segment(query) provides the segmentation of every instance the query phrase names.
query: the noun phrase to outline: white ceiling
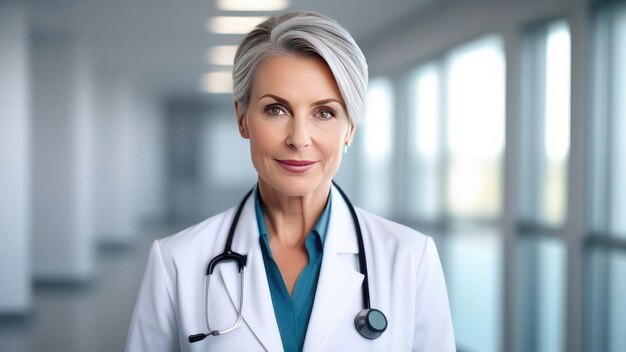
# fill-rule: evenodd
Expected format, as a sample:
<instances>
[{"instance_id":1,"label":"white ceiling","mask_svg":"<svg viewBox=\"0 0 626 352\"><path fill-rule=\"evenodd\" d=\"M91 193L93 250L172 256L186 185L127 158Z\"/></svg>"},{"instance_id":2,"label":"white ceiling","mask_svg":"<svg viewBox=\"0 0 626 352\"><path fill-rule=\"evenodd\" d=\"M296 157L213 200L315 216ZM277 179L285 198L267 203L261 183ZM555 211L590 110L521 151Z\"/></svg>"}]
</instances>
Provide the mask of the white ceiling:
<instances>
[{"instance_id":1,"label":"white ceiling","mask_svg":"<svg viewBox=\"0 0 626 352\"><path fill-rule=\"evenodd\" d=\"M215 35L205 31L205 23L210 17L218 15L255 15L259 13L224 12L216 9L214 0L28 0L32 26L34 34L59 33L77 34L90 46L98 68L104 71L118 71L137 79L139 83L157 91L176 95L195 94L199 92L199 79L202 74L217 69L206 62L206 52L212 45L238 44L241 35ZM398 21L406 21L434 0L293 0L288 10L304 9L316 11L332 17L349 30L359 43L367 43L368 37L393 27Z\"/></svg>"}]
</instances>

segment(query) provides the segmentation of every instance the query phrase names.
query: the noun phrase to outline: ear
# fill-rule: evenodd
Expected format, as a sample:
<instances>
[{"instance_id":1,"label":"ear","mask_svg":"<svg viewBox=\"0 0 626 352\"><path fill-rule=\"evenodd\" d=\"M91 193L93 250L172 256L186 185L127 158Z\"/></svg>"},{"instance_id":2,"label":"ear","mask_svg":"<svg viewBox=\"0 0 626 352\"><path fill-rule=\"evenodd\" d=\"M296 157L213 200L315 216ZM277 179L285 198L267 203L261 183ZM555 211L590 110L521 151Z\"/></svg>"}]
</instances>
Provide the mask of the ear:
<instances>
[{"instance_id":1,"label":"ear","mask_svg":"<svg viewBox=\"0 0 626 352\"><path fill-rule=\"evenodd\" d=\"M350 145L351 144L354 137L354 134L356 130L356 125L352 122L350 122L349 130L346 136L346 138L344 142L344 144Z\"/></svg>"},{"instance_id":2,"label":"ear","mask_svg":"<svg viewBox=\"0 0 626 352\"><path fill-rule=\"evenodd\" d=\"M244 113L241 112L239 104L236 100L234 103L234 108L237 119L238 126L240 134L244 139L249 139L249 132L247 124L247 120Z\"/></svg>"}]
</instances>

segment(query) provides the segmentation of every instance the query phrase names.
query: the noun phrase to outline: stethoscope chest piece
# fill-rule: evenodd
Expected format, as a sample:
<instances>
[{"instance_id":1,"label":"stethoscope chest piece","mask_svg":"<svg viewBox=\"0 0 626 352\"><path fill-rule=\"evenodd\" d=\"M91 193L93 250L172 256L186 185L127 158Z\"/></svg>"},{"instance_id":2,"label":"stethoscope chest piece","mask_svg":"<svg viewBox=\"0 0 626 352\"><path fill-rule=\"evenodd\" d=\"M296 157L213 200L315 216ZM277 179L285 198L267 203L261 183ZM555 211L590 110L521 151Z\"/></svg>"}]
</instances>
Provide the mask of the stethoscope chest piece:
<instances>
[{"instance_id":1,"label":"stethoscope chest piece","mask_svg":"<svg viewBox=\"0 0 626 352\"><path fill-rule=\"evenodd\" d=\"M371 308L361 310L355 319L355 325L358 332L364 337L368 339L375 339L379 337L386 329L388 325L387 320L385 316L380 310Z\"/></svg>"}]
</instances>

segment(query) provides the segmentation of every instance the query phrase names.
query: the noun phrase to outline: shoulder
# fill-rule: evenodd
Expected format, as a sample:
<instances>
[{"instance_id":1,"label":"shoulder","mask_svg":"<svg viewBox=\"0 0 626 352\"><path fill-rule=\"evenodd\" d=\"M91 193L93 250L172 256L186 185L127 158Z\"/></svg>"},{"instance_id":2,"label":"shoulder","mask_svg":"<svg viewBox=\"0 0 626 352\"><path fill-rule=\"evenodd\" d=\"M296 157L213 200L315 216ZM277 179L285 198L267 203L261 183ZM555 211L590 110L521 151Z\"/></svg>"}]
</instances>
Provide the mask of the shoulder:
<instances>
[{"instance_id":1,"label":"shoulder","mask_svg":"<svg viewBox=\"0 0 626 352\"><path fill-rule=\"evenodd\" d=\"M367 227L369 231L376 234L377 237L381 237L386 240L393 241L408 245L425 245L427 241L430 237L414 229L396 222L388 220L360 208L355 208L359 219L364 223L361 225Z\"/></svg>"},{"instance_id":2,"label":"shoulder","mask_svg":"<svg viewBox=\"0 0 626 352\"><path fill-rule=\"evenodd\" d=\"M232 207L201 222L169 236L160 239L156 241L160 251L165 261L169 260L174 260L192 256L200 251L203 252L210 250L219 245L223 246L227 232L235 212L236 208Z\"/></svg>"},{"instance_id":3,"label":"shoulder","mask_svg":"<svg viewBox=\"0 0 626 352\"><path fill-rule=\"evenodd\" d=\"M385 249L395 256L401 254L405 254L411 257L415 261L420 262L428 250L436 250L432 238L416 230L404 225L391 221L369 212L360 208L356 208L357 214L364 232L363 236L369 238L376 248Z\"/></svg>"}]
</instances>

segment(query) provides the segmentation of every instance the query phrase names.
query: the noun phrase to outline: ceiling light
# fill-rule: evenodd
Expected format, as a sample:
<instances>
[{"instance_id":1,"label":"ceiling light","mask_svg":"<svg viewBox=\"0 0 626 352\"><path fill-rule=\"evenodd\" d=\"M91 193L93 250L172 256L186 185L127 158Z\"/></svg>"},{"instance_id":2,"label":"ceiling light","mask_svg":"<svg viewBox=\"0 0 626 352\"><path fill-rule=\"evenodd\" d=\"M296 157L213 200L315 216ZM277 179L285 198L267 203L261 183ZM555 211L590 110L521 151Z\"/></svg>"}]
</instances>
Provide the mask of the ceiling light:
<instances>
[{"instance_id":1,"label":"ceiling light","mask_svg":"<svg viewBox=\"0 0 626 352\"><path fill-rule=\"evenodd\" d=\"M218 9L225 11L278 11L286 9L289 5L289 0L218 0L217 5Z\"/></svg>"},{"instance_id":2,"label":"ceiling light","mask_svg":"<svg viewBox=\"0 0 626 352\"><path fill-rule=\"evenodd\" d=\"M203 75L200 83L202 91L209 93L233 93L233 88L232 77L231 72L212 72Z\"/></svg>"},{"instance_id":3,"label":"ceiling light","mask_svg":"<svg viewBox=\"0 0 626 352\"><path fill-rule=\"evenodd\" d=\"M218 16L210 19L207 23L207 30L217 34L244 34L250 32L254 27L268 18L265 16L242 17L232 16Z\"/></svg>"},{"instance_id":4,"label":"ceiling light","mask_svg":"<svg viewBox=\"0 0 626 352\"><path fill-rule=\"evenodd\" d=\"M238 46L232 45L224 45L222 46L215 46L209 49L207 57L209 63L215 65L233 65L235 54Z\"/></svg>"}]
</instances>

